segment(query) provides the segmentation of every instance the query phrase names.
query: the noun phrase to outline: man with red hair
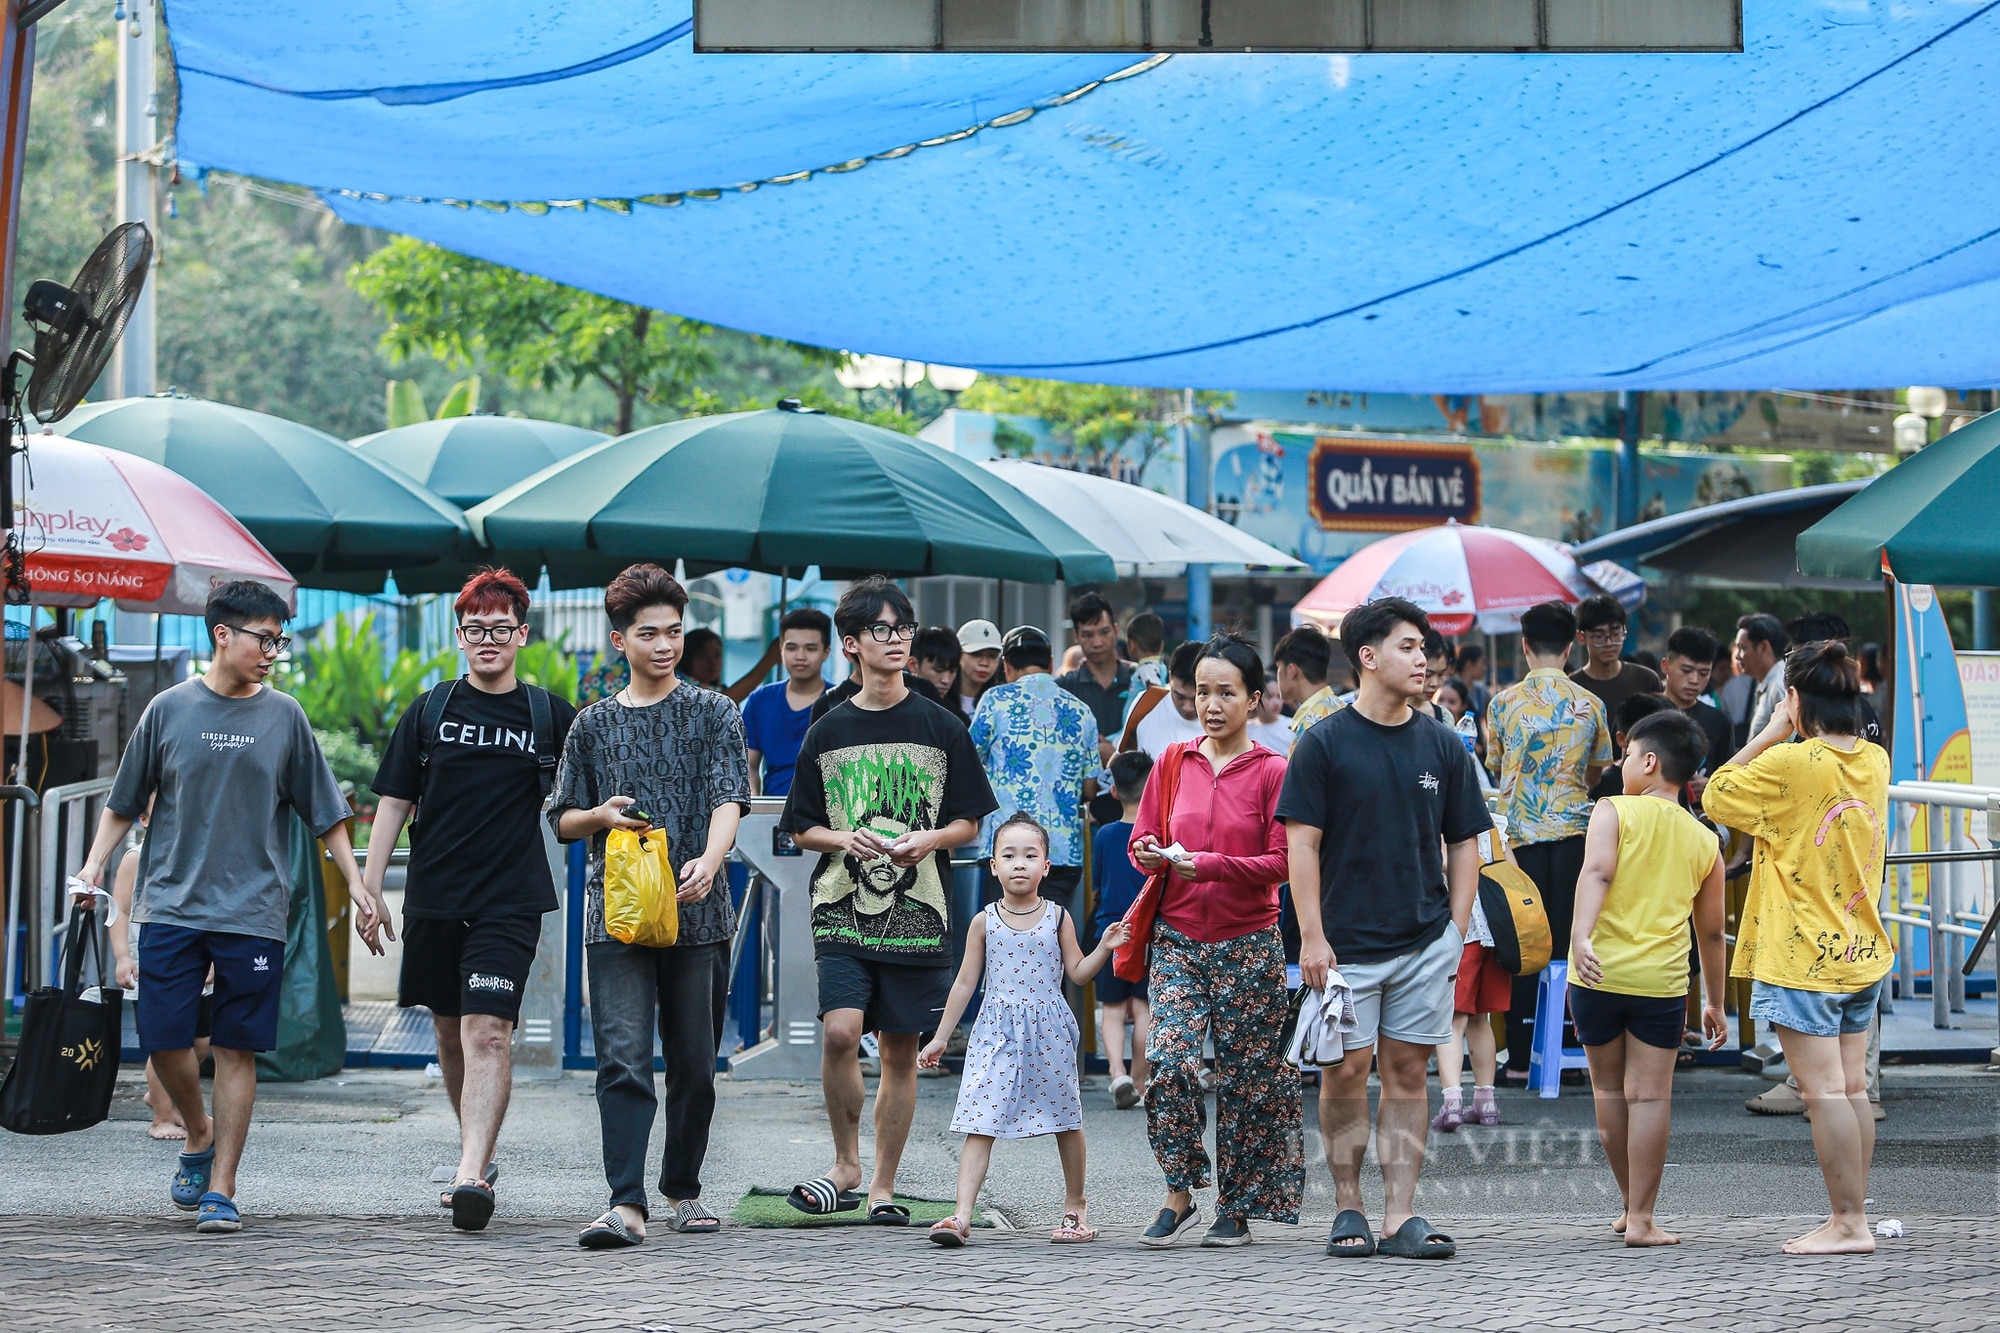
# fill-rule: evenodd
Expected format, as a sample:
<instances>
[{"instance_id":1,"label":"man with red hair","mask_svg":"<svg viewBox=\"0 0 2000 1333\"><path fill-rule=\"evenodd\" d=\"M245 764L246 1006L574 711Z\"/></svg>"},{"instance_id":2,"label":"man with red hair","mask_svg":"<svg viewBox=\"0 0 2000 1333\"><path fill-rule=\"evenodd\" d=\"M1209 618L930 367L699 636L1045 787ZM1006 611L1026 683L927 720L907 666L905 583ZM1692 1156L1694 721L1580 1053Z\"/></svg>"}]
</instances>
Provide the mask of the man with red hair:
<instances>
[{"instance_id":1,"label":"man with red hair","mask_svg":"<svg viewBox=\"0 0 2000 1333\"><path fill-rule=\"evenodd\" d=\"M482 1230L495 1209L493 1155L511 1089L511 1037L540 938L542 915L559 906L539 818L575 711L567 701L516 679L516 658L528 635L529 593L515 573L488 567L469 578L454 603L457 639L469 669L464 677L441 683L414 701L392 733L372 787L381 799L369 841L365 884L379 895L399 833L412 815L399 1004L432 1010L443 1078L461 1126L461 1155L452 1189L441 1198L460 1230Z\"/></svg>"}]
</instances>

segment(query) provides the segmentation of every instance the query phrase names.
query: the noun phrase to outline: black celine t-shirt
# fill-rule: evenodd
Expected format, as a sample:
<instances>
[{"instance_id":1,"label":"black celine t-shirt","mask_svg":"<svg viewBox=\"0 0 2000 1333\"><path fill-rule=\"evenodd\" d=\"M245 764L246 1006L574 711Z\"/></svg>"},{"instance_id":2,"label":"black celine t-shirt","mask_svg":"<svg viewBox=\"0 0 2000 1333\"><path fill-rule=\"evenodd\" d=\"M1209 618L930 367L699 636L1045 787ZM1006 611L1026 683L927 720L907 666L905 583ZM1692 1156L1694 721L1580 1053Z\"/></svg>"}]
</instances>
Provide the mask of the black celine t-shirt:
<instances>
[{"instance_id":1,"label":"black celine t-shirt","mask_svg":"<svg viewBox=\"0 0 2000 1333\"><path fill-rule=\"evenodd\" d=\"M1277 810L1278 817L1321 828L1322 924L1339 962L1380 962L1427 946L1441 935L1451 914L1442 845L1466 840L1491 827L1471 756L1452 729L1420 713L1395 728L1375 723L1350 706L1309 728L1293 747Z\"/></svg>"},{"instance_id":2,"label":"black celine t-shirt","mask_svg":"<svg viewBox=\"0 0 2000 1333\"><path fill-rule=\"evenodd\" d=\"M418 761L428 691L410 705L393 731L372 786L379 795L417 802L404 911L410 917L462 920L515 913L540 914L558 906L542 835L540 772L526 685L505 694L488 694L464 679L435 687L453 689L431 747L427 771ZM559 696L550 696L550 710L558 756L577 710Z\"/></svg>"},{"instance_id":3,"label":"black celine t-shirt","mask_svg":"<svg viewBox=\"0 0 2000 1333\"><path fill-rule=\"evenodd\" d=\"M936 829L961 819L978 821L998 806L967 729L952 711L912 693L894 707L869 711L850 701L839 705L810 727L802 747L781 826L794 834L818 826L842 832L864 827L892 841L906 832ZM886 856L868 862L822 854L812 876L812 930L816 951L911 964L948 964L950 855L942 851L928 861L905 869Z\"/></svg>"}]
</instances>

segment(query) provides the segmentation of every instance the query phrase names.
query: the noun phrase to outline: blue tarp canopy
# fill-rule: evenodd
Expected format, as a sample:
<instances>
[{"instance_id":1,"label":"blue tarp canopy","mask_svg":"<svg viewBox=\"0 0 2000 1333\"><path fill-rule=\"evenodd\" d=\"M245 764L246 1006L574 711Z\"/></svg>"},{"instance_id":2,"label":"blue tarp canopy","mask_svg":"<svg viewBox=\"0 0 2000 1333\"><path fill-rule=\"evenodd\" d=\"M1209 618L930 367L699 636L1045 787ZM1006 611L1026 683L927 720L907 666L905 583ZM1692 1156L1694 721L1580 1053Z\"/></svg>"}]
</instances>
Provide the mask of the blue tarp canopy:
<instances>
[{"instance_id":1,"label":"blue tarp canopy","mask_svg":"<svg viewBox=\"0 0 2000 1333\"><path fill-rule=\"evenodd\" d=\"M695 56L687 0L611 5L532 0L353 0L338 6L271 6L264 0L169 0L181 94L178 151L184 162L318 188L343 217L690 317L808 342L1009 373L1134 384L1420 392L1926 384L1966 387L2000 383L2000 179L1979 156L2000 120L2000 1L1746 0L1743 55L1437 56Z\"/></svg>"}]
</instances>

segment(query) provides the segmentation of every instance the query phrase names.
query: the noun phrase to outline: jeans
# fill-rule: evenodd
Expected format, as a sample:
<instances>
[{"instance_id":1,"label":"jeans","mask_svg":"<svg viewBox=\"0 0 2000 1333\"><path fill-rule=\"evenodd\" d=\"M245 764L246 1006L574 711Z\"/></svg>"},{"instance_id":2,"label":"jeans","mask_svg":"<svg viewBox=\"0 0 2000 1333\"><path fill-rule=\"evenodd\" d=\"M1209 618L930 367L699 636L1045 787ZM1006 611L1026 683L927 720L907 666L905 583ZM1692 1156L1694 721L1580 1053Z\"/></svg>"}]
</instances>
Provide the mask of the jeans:
<instances>
[{"instance_id":1,"label":"jeans","mask_svg":"<svg viewBox=\"0 0 2000 1333\"><path fill-rule=\"evenodd\" d=\"M701 1193L700 1175L715 1104L714 1065L726 1018L728 943L653 948L613 942L588 945L592 1017L597 1065L595 1092L600 1115L604 1167L612 1205L631 1205L649 1217L644 1179L647 1147L658 1103L653 1074L653 1034L657 1027L665 1068L664 1140L659 1188L669 1199L697 1198Z\"/></svg>"}]
</instances>

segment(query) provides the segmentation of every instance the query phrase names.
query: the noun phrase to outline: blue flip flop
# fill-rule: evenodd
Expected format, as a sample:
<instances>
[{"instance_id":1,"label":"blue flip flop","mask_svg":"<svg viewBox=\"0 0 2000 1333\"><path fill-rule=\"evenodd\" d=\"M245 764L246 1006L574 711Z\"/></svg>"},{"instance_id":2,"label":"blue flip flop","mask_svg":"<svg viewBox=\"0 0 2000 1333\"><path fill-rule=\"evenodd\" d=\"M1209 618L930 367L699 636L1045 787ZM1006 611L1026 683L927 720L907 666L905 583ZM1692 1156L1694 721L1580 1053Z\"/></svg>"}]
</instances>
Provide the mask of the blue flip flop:
<instances>
[{"instance_id":1,"label":"blue flip flop","mask_svg":"<svg viewBox=\"0 0 2000 1333\"><path fill-rule=\"evenodd\" d=\"M208 1190L215 1153L214 1146L198 1154L180 1153L176 1173L170 1191L171 1202L182 1211L195 1211Z\"/></svg>"},{"instance_id":2,"label":"blue flip flop","mask_svg":"<svg viewBox=\"0 0 2000 1333\"><path fill-rule=\"evenodd\" d=\"M229 1196L212 1191L203 1194L199 1200L195 1230L200 1233L230 1233L239 1231L241 1227L240 1214Z\"/></svg>"}]
</instances>

